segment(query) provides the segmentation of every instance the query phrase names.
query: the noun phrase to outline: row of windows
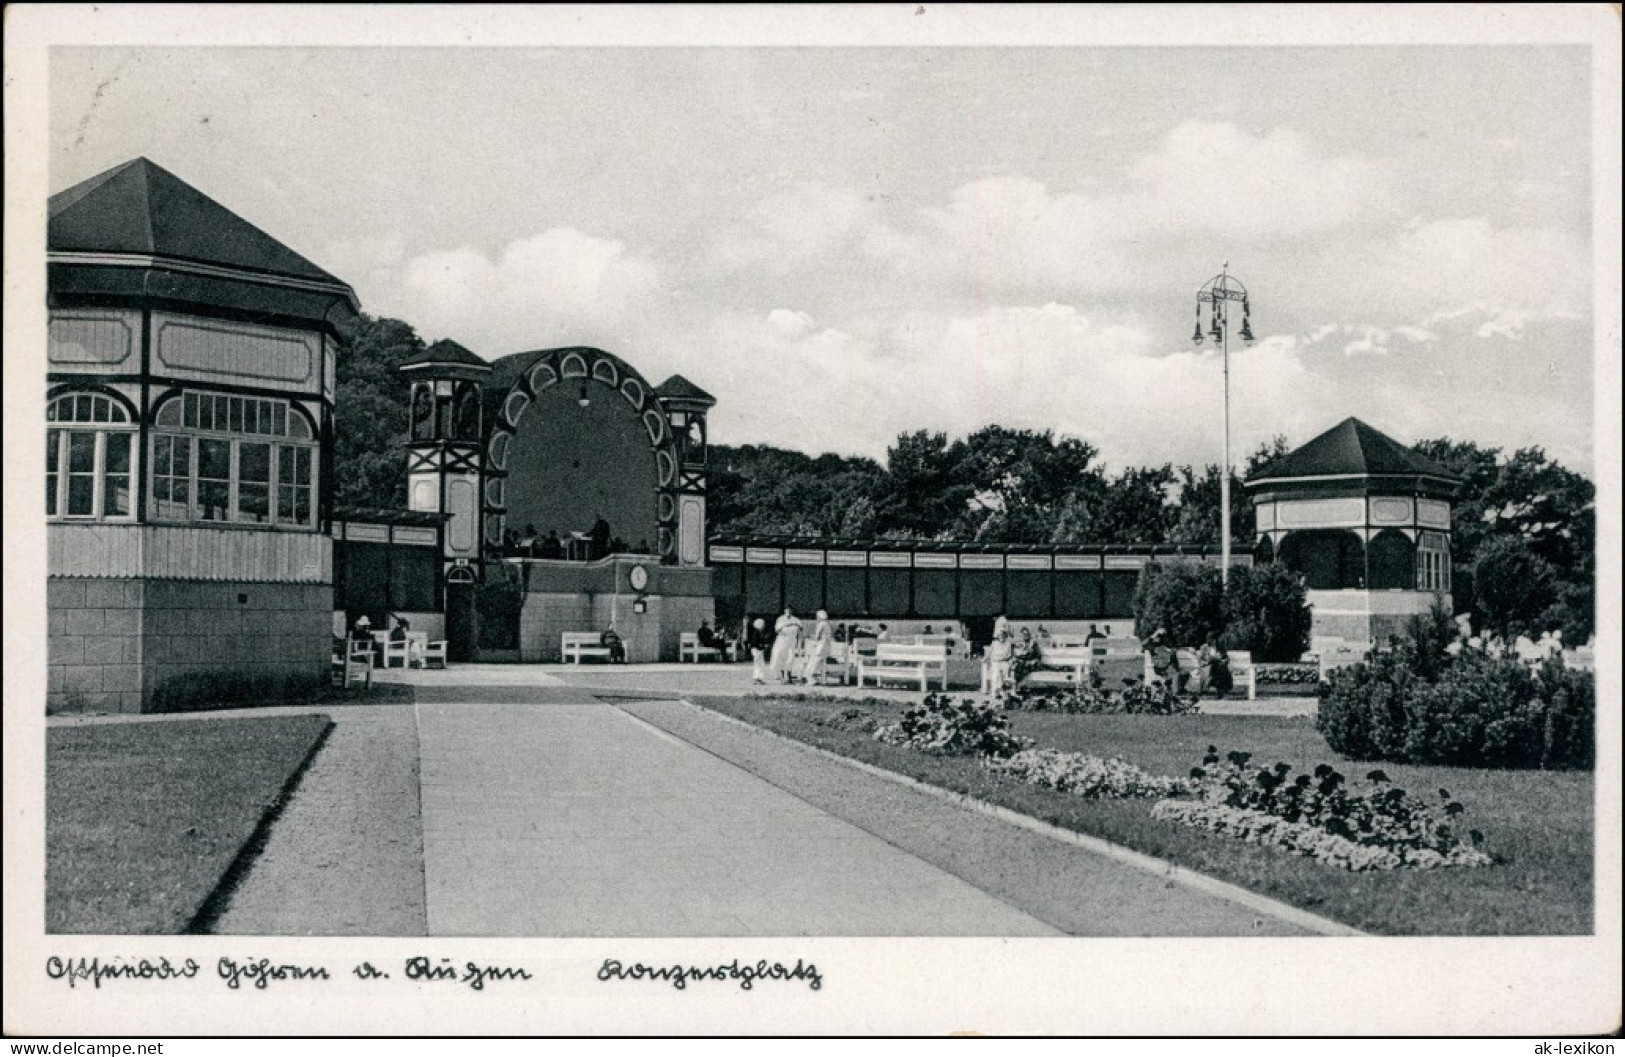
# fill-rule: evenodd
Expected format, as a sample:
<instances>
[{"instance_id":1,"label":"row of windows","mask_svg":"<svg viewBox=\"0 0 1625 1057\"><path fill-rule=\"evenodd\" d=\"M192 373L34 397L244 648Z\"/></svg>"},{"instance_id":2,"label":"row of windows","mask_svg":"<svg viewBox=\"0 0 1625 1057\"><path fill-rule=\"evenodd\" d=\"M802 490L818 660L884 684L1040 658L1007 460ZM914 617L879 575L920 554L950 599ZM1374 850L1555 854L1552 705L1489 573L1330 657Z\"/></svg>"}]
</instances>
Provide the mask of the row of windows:
<instances>
[{"instance_id":1,"label":"row of windows","mask_svg":"<svg viewBox=\"0 0 1625 1057\"><path fill-rule=\"evenodd\" d=\"M188 393L163 405L154 422L169 429L153 434L150 447L151 517L164 520L222 522L314 528L316 448L307 419L281 400ZM76 424L48 428L46 450L47 516L77 519L132 519L135 430L124 406L102 394L65 394L53 400L47 410L48 422Z\"/></svg>"}]
</instances>

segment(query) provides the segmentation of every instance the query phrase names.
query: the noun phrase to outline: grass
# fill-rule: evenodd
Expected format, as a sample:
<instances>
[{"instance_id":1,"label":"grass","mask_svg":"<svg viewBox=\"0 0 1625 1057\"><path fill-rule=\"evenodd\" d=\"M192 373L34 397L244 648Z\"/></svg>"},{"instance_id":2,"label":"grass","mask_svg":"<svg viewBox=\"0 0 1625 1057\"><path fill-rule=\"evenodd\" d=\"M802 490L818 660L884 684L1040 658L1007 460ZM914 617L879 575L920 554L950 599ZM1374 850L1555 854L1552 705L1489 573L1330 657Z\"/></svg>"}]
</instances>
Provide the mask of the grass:
<instances>
[{"instance_id":1,"label":"grass","mask_svg":"<svg viewBox=\"0 0 1625 1057\"><path fill-rule=\"evenodd\" d=\"M796 739L1174 862L1373 933L1393 935L1573 935L1593 932L1593 775L1589 772L1494 771L1432 766L1380 765L1397 784L1430 799L1443 787L1466 806L1465 825L1482 830L1496 865L1479 869L1350 873L1298 856L1151 819L1149 801L1095 801L1026 785L987 773L974 760L937 757L880 743L862 732L820 722L854 705L852 701L705 697L696 703ZM1125 759L1157 774L1182 775L1199 763L1208 745L1253 753L1255 764L1286 762L1306 771L1325 761L1357 781L1373 766L1342 760L1329 749L1309 719L1188 715L1179 717L1010 713L1012 728L1041 746ZM862 707L887 721L900 714L903 704L870 698Z\"/></svg>"},{"instance_id":2,"label":"grass","mask_svg":"<svg viewBox=\"0 0 1625 1057\"><path fill-rule=\"evenodd\" d=\"M195 928L265 819L274 814L291 785L334 724L324 715L284 717L57 726L47 730L46 865L46 931L51 933L176 934Z\"/></svg>"}]
</instances>

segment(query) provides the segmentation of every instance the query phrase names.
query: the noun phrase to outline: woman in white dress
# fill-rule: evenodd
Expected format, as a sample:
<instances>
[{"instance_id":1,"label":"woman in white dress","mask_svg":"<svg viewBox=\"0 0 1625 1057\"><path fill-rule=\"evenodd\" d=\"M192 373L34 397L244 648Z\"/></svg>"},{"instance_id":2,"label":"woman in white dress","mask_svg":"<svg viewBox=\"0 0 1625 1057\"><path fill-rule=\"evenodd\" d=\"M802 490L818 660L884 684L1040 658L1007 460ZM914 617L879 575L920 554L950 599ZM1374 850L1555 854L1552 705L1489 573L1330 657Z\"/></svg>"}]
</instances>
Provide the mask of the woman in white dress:
<instances>
[{"instance_id":1,"label":"woman in white dress","mask_svg":"<svg viewBox=\"0 0 1625 1057\"><path fill-rule=\"evenodd\" d=\"M775 639L769 664L780 683L790 681L792 661L800 641L802 625L788 606L785 611L775 622Z\"/></svg>"},{"instance_id":2,"label":"woman in white dress","mask_svg":"<svg viewBox=\"0 0 1625 1057\"><path fill-rule=\"evenodd\" d=\"M818 610L810 644L808 649L803 672L804 681L809 685L822 684L822 675L824 666L831 654L833 642L833 631L826 611Z\"/></svg>"}]
</instances>

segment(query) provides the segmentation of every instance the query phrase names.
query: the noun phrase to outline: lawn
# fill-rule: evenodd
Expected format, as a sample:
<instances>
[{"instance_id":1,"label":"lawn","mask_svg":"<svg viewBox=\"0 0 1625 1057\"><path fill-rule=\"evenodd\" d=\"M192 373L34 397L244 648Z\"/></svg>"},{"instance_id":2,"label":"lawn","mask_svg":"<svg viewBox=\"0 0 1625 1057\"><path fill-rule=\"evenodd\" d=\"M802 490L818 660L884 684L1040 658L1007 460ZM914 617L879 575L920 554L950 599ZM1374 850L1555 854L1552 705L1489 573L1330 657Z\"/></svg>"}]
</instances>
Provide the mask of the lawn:
<instances>
[{"instance_id":1,"label":"lawn","mask_svg":"<svg viewBox=\"0 0 1625 1057\"><path fill-rule=\"evenodd\" d=\"M1151 801L1095 801L1030 786L987 773L973 760L941 758L877 742L866 734L826 722L854 702L773 698L699 698L695 703L820 747L1178 863L1373 933L1397 935L1588 935L1593 929L1593 775L1589 772L1492 771L1430 766L1381 765L1396 784L1432 799L1443 787L1466 806L1465 825L1482 830L1496 865L1478 869L1352 873L1297 856L1149 818ZM1200 762L1207 746L1251 752L1258 765L1284 761L1306 771L1325 761L1357 780L1373 766L1339 759L1307 719L1191 715L1175 717L1010 713L1012 727L1038 745L1127 760L1158 774L1183 775ZM870 699L862 707L885 719L896 718L903 705Z\"/></svg>"},{"instance_id":2,"label":"lawn","mask_svg":"<svg viewBox=\"0 0 1625 1057\"><path fill-rule=\"evenodd\" d=\"M325 715L289 717L166 721L53 727L47 731L46 864L46 930L51 933L174 934L194 930L218 900L216 894L265 820L272 816L333 725Z\"/></svg>"}]
</instances>

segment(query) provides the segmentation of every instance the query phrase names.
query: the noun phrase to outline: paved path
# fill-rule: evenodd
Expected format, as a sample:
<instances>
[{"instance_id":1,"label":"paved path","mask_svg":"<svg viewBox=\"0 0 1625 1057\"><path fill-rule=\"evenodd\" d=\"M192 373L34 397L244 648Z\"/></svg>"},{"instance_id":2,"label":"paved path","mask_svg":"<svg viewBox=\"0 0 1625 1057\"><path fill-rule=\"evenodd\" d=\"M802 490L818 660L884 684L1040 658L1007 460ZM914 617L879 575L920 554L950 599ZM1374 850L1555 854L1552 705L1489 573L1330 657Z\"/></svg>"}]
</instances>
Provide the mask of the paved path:
<instances>
[{"instance_id":1,"label":"paved path","mask_svg":"<svg viewBox=\"0 0 1625 1057\"><path fill-rule=\"evenodd\" d=\"M418 738L412 705L344 707L328 712L336 726L272 828L271 834L248 876L238 886L213 931L222 934L364 936L420 936L425 934L422 831L419 820Z\"/></svg>"},{"instance_id":2,"label":"paved path","mask_svg":"<svg viewBox=\"0 0 1625 1057\"><path fill-rule=\"evenodd\" d=\"M1055 930L1004 902L715 756L662 733L609 705L545 706L443 704L420 706L425 861L430 935L649 936L920 935L1054 935Z\"/></svg>"},{"instance_id":3,"label":"paved path","mask_svg":"<svg viewBox=\"0 0 1625 1057\"><path fill-rule=\"evenodd\" d=\"M274 828L265 850L235 894L215 931L236 934L516 936L767 936L1280 935L1300 931L1255 911L880 778L678 701L601 701L532 667L521 682L502 672L487 686L421 685L418 704L333 710L337 727Z\"/></svg>"}]
</instances>

